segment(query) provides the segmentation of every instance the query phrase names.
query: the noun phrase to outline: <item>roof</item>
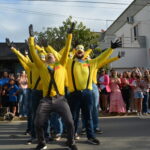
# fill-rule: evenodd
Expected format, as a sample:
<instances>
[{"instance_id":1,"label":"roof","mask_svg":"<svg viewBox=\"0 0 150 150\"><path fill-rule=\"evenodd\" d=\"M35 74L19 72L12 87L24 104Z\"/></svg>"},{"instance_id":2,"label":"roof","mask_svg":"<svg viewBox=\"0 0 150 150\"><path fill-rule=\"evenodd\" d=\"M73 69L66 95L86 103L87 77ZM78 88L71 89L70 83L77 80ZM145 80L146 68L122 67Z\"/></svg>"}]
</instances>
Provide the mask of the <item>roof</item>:
<instances>
[{"instance_id":1,"label":"roof","mask_svg":"<svg viewBox=\"0 0 150 150\"><path fill-rule=\"evenodd\" d=\"M148 4L150 4L150 0L134 0L126 9L114 22L110 25L108 29L107 29L105 34L110 35L114 34L114 33L122 27L127 21L127 17L134 16L136 14Z\"/></svg>"},{"instance_id":2,"label":"roof","mask_svg":"<svg viewBox=\"0 0 150 150\"><path fill-rule=\"evenodd\" d=\"M17 58L15 54L11 52L13 51L9 50L11 49L9 48L8 47L6 44L7 43L0 43L0 60L17 60ZM19 49L24 55L24 51L27 47L25 43L14 43L18 50Z\"/></svg>"}]
</instances>

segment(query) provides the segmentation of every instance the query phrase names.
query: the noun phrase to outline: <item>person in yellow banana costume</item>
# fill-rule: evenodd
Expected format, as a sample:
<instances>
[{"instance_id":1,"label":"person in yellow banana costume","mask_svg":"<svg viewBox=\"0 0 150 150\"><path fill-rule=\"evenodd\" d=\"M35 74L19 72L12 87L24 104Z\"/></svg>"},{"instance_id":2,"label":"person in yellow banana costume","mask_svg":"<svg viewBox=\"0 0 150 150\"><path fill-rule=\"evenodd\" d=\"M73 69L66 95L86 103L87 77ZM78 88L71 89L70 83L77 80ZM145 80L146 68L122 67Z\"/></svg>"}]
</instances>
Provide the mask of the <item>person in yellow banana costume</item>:
<instances>
[{"instance_id":1,"label":"person in yellow banana costume","mask_svg":"<svg viewBox=\"0 0 150 150\"><path fill-rule=\"evenodd\" d=\"M77 45L76 49L75 58L73 59L69 59L68 57L68 61L66 66L68 74L69 86L69 88L70 94L68 102L69 101L70 108L72 112L73 117L75 126L75 132L77 132L79 115L80 107L85 121L85 125L87 134L88 142L92 143L93 144L100 144L100 142L95 136L93 127L92 116L93 103L92 92L92 84L94 71L99 68L100 65L105 63L105 62L112 53L114 48L116 48L120 46L120 42L116 41L115 43L111 43L111 48L110 48L94 59L88 60L83 60L84 56L84 47L81 45Z\"/></svg>"},{"instance_id":2,"label":"person in yellow banana costume","mask_svg":"<svg viewBox=\"0 0 150 150\"><path fill-rule=\"evenodd\" d=\"M48 119L49 113L54 112L56 112L60 114L64 120L68 131L67 142L68 145L71 150L77 150L77 146L75 145L74 138L74 128L72 116L68 105L64 96L64 88L66 84L67 86L67 75L65 67L64 67L66 63L67 59L65 59L68 55L70 48L72 37L72 32L74 24L73 24L68 34L69 40L66 44L66 47L64 52L63 53L62 57L59 62L56 62L56 59L52 53L47 54L45 63L42 62L39 58L35 51L34 36L33 31L33 27L31 24L29 27L29 32L30 36L29 41L29 48L34 62L39 69L40 76L43 84L43 96L44 98L42 99L37 111L35 123L37 135L38 137L38 144L36 148L36 150L45 149L47 148L45 140L43 134L43 128L44 122ZM47 45L47 43L43 42L43 43Z\"/></svg>"}]
</instances>

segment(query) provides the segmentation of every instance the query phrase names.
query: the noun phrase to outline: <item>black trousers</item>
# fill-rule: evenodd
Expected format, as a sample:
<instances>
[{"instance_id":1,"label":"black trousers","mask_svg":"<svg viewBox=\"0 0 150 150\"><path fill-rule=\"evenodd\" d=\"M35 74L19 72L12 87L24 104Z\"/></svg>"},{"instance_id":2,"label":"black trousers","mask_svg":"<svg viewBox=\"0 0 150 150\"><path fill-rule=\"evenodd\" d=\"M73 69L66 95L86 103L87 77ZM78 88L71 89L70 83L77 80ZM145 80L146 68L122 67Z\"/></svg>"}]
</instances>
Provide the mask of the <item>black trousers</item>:
<instances>
[{"instance_id":1,"label":"black trousers","mask_svg":"<svg viewBox=\"0 0 150 150\"><path fill-rule=\"evenodd\" d=\"M130 86L124 86L126 87L122 87L121 91L123 99L126 105L126 110L128 111L130 107L130 102L131 94L131 90Z\"/></svg>"},{"instance_id":2,"label":"black trousers","mask_svg":"<svg viewBox=\"0 0 150 150\"><path fill-rule=\"evenodd\" d=\"M60 98L44 98L41 100L36 113L35 124L36 131L38 139L38 143L40 144L44 144L46 143L44 137L44 133L43 128L45 123L48 119L51 112L56 112L61 116L65 123L67 130L67 136L68 142L66 142L70 145L74 144L74 124L71 112L68 104L66 99L62 96L58 97Z\"/></svg>"}]
</instances>

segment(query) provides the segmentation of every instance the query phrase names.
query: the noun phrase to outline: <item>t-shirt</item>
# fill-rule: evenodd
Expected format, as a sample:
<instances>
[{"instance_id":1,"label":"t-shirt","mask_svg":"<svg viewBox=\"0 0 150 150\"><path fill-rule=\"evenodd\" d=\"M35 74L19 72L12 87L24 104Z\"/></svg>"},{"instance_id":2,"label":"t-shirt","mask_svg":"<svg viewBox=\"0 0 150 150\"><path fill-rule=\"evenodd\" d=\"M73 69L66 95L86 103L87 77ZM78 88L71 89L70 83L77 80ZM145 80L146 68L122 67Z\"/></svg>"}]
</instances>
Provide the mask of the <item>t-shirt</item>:
<instances>
[{"instance_id":1,"label":"t-shirt","mask_svg":"<svg viewBox=\"0 0 150 150\"><path fill-rule=\"evenodd\" d=\"M10 87L9 88L11 88L9 91L9 101L11 101L11 102L16 102L17 101L17 96L14 95L18 91L19 88L18 88L18 86L15 84L15 85L10 85ZM12 87L12 88L11 87Z\"/></svg>"},{"instance_id":2,"label":"t-shirt","mask_svg":"<svg viewBox=\"0 0 150 150\"><path fill-rule=\"evenodd\" d=\"M8 83L10 79L8 78L4 78L0 79L0 85L3 86L3 85Z\"/></svg>"}]
</instances>

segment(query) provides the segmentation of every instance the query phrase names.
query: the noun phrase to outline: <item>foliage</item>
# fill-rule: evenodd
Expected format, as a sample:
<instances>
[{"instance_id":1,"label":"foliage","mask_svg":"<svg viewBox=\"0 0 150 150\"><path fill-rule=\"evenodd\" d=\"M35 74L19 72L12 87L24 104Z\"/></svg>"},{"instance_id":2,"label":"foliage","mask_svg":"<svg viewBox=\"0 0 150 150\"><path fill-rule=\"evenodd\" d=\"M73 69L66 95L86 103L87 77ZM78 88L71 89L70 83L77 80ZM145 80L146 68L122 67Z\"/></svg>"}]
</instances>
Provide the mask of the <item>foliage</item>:
<instances>
[{"instance_id":1,"label":"foliage","mask_svg":"<svg viewBox=\"0 0 150 150\"><path fill-rule=\"evenodd\" d=\"M48 43L58 51L63 48L65 44L65 40L67 36L67 30L70 28L72 21L73 23L72 18L71 16L64 21L63 20L62 26L58 27L59 28L55 27L54 28L48 27L45 31L41 32L35 32L37 38L39 45L41 40L44 36L47 40L48 38ZM92 32L91 31L91 30L84 25L83 24L82 22L78 23L77 21L73 21L75 22L75 28L73 32L73 36L72 45L74 48L77 44L81 44L84 45L85 49L85 50L89 48L91 46L89 45L94 45L96 47L98 44L99 36L100 34Z\"/></svg>"}]
</instances>

